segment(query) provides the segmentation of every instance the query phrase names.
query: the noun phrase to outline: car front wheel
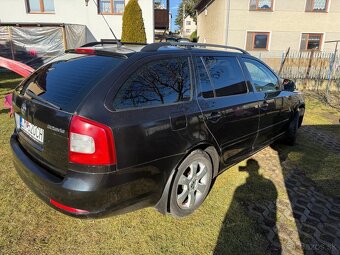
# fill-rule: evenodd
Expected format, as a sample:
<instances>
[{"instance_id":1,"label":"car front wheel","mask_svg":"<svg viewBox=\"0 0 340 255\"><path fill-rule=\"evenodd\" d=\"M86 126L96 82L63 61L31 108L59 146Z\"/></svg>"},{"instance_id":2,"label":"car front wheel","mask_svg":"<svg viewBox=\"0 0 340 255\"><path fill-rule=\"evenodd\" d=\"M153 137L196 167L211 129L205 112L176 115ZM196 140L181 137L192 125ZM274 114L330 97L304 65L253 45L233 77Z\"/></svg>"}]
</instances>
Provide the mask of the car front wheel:
<instances>
[{"instance_id":1,"label":"car front wheel","mask_svg":"<svg viewBox=\"0 0 340 255\"><path fill-rule=\"evenodd\" d=\"M177 174L175 175L170 195L170 212L173 216L178 217L184 217L192 213L202 204L208 193L211 185L212 179L212 165L209 157L206 152L200 150L196 150L189 154L185 159L180 165L177 170Z\"/></svg>"}]
</instances>

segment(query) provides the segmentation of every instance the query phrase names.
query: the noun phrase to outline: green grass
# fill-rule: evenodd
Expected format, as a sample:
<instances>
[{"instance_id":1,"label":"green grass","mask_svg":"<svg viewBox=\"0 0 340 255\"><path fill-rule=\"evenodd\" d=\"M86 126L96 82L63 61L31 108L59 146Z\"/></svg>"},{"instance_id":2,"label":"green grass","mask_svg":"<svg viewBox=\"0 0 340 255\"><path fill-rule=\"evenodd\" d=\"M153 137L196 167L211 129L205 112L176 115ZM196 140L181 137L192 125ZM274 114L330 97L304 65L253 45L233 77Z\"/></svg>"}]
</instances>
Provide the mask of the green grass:
<instances>
[{"instance_id":1,"label":"green grass","mask_svg":"<svg viewBox=\"0 0 340 255\"><path fill-rule=\"evenodd\" d=\"M287 197L284 186L276 185L283 180L272 180L275 186L270 186L271 193L261 188L269 182L268 177L259 179L255 178L251 189L244 187L249 173L239 171L239 167L243 162L225 172L218 178L207 199L198 211L185 219L175 219L169 216L163 216L151 208L145 209L114 217L97 220L79 220L64 215L52 209L35 196L26 186L17 175L12 163L12 157L9 144L9 139L14 127L13 118L9 118L6 110L0 110L0 254L141 254L210 254L216 251L222 254L263 254L268 253L266 240L259 230L253 218L249 214L244 204L254 200L259 201ZM299 164L308 175L319 183L330 176L339 182L339 176L335 173L334 168L340 165L339 159L320 148L315 151L313 142L302 136L299 140L297 147L290 147L280 146L281 153L285 154L292 164ZM3 96L10 92L21 79L0 73L0 109L2 109ZM322 157L323 161L319 164L317 156ZM252 193L256 189L256 196ZM264 173L261 168L259 173Z\"/></svg>"},{"instance_id":2,"label":"green grass","mask_svg":"<svg viewBox=\"0 0 340 255\"><path fill-rule=\"evenodd\" d=\"M340 102L332 107L322 102L323 96L317 93L310 92L306 92L306 97L305 95L306 103L306 113L304 121L304 125L312 125L319 130L328 134L336 137L340 140ZM337 98L340 98L340 93L336 94Z\"/></svg>"},{"instance_id":3,"label":"green grass","mask_svg":"<svg viewBox=\"0 0 340 255\"><path fill-rule=\"evenodd\" d=\"M7 94L13 90L20 82L23 79L19 76L14 74L6 73L1 73L0 71L0 96L3 96Z\"/></svg>"}]
</instances>

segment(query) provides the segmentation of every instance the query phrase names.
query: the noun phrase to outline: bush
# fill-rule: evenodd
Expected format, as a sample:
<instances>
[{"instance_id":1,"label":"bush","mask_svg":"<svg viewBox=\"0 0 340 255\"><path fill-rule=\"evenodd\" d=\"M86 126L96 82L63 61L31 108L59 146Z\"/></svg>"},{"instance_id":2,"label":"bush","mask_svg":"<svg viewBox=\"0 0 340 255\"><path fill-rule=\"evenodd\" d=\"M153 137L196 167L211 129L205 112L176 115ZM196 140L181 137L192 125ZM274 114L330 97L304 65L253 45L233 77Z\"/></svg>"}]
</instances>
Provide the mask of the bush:
<instances>
[{"instance_id":1,"label":"bush","mask_svg":"<svg viewBox=\"0 0 340 255\"><path fill-rule=\"evenodd\" d=\"M199 37L198 39L197 34L197 30L195 30L190 36L190 40L193 42L198 42Z\"/></svg>"},{"instance_id":2,"label":"bush","mask_svg":"<svg viewBox=\"0 0 340 255\"><path fill-rule=\"evenodd\" d=\"M125 9L123 16L123 24L121 41L124 42L131 42L146 43L146 37L144 24L142 15L142 11L138 3L138 0L130 0L126 6Z\"/></svg>"}]
</instances>

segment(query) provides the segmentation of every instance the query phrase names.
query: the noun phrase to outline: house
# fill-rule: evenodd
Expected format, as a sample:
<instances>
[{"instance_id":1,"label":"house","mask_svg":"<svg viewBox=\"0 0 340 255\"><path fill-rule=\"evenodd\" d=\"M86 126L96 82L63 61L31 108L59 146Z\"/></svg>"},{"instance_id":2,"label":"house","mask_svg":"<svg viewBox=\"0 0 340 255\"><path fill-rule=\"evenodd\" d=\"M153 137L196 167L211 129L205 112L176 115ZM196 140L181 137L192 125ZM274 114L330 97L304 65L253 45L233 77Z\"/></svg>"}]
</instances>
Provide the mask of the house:
<instances>
[{"instance_id":1,"label":"house","mask_svg":"<svg viewBox=\"0 0 340 255\"><path fill-rule=\"evenodd\" d=\"M325 41L340 40L340 1L332 0L202 0L197 3L196 8L198 13L197 22L197 29L200 42L213 43L236 46L255 53L264 52L272 52L281 53L289 47L294 51L309 51L313 50L322 51L334 51L334 44L325 43Z\"/></svg>"},{"instance_id":2,"label":"house","mask_svg":"<svg viewBox=\"0 0 340 255\"><path fill-rule=\"evenodd\" d=\"M189 15L185 17L183 24L182 33L182 37L190 37L190 36L196 29L197 28L196 23Z\"/></svg>"},{"instance_id":3,"label":"house","mask_svg":"<svg viewBox=\"0 0 340 255\"><path fill-rule=\"evenodd\" d=\"M113 39L113 35L103 19L102 14L118 38L121 39L122 27L122 18L125 6L129 0L0 0L0 25L20 25L59 26L63 26L63 24L75 24L85 26L87 34L87 41L91 41L105 39ZM154 5L153 0L139 0L139 4L142 10L147 42L152 43L154 40Z\"/></svg>"},{"instance_id":4,"label":"house","mask_svg":"<svg viewBox=\"0 0 340 255\"><path fill-rule=\"evenodd\" d=\"M122 30L122 19L125 7L129 0L0 0L0 56L19 61L35 68L39 67L50 59L64 52L66 49L75 48L90 42L115 39L111 31L111 29L119 40L121 38ZM148 44L154 42L154 5L153 0L138 0L142 13L147 40Z\"/></svg>"},{"instance_id":5,"label":"house","mask_svg":"<svg viewBox=\"0 0 340 255\"><path fill-rule=\"evenodd\" d=\"M155 41L159 41L164 37L167 32L169 32L171 21L171 13L169 12L170 4L170 0L155 0L154 5L154 19L155 37Z\"/></svg>"}]
</instances>

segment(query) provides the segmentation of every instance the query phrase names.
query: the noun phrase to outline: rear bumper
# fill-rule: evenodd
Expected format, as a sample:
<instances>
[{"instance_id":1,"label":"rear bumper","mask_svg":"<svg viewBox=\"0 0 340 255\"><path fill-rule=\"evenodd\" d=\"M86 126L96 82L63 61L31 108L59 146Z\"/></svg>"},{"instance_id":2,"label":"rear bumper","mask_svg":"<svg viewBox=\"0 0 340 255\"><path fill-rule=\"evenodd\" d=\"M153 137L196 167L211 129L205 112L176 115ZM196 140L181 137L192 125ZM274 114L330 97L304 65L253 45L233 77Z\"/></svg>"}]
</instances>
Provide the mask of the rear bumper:
<instances>
[{"instance_id":1,"label":"rear bumper","mask_svg":"<svg viewBox=\"0 0 340 255\"><path fill-rule=\"evenodd\" d=\"M147 171L139 171L138 169L124 170L108 173L93 174L68 171L66 176L62 177L55 175L30 158L21 147L17 140L17 135L13 134L10 140L13 156L14 165L19 175L29 188L37 194L41 199L54 208L68 215L84 218L84 217L95 218L116 214L124 213L145 207L155 205L160 196L155 190L157 181L149 176ZM50 201L51 199L65 206L80 209L88 212L76 213L71 213L51 205Z\"/></svg>"}]
</instances>

